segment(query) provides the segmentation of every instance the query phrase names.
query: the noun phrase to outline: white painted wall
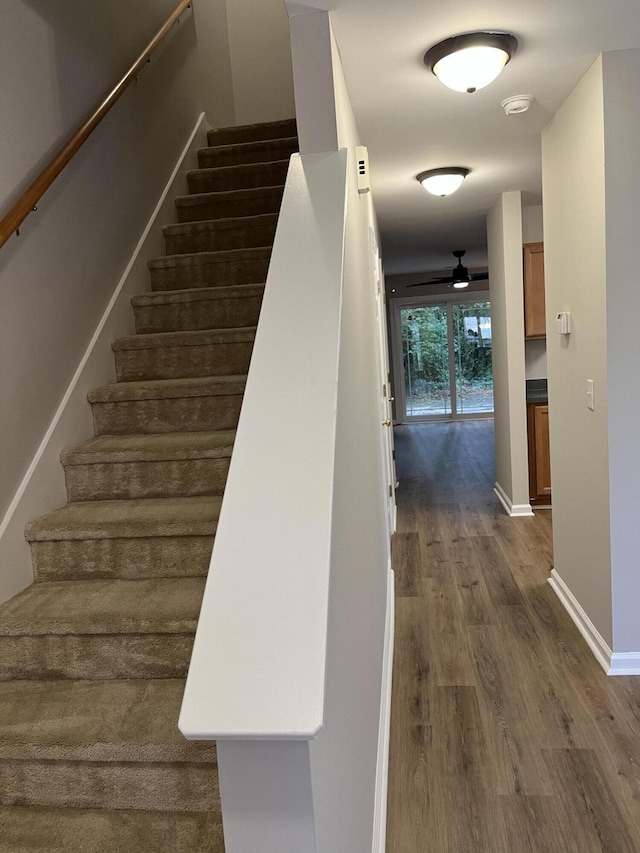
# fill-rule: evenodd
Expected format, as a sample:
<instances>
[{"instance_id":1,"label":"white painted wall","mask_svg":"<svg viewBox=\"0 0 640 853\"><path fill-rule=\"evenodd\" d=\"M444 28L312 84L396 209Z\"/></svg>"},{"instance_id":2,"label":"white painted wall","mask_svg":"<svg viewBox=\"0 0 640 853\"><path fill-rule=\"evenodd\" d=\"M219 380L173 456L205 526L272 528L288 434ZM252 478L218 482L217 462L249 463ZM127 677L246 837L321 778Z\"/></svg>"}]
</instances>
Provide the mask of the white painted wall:
<instances>
[{"instance_id":1,"label":"white painted wall","mask_svg":"<svg viewBox=\"0 0 640 853\"><path fill-rule=\"evenodd\" d=\"M608 404L609 495L611 550L613 624L613 650L615 654L640 653L640 573L639 569L640 539L640 396L638 392L638 366L640 362L640 340L637 321L640 316L640 290L638 278L638 236L640 232L640 112L636 103L640 85L640 49L604 53L603 58L606 236L606 314L600 316L600 324L606 318L606 397L601 401ZM598 411L601 403L599 393L596 389Z\"/></svg>"},{"instance_id":2,"label":"white painted wall","mask_svg":"<svg viewBox=\"0 0 640 853\"><path fill-rule=\"evenodd\" d=\"M542 136L544 226L547 326L558 311L571 311L572 322L571 336L550 335L547 341L550 415L552 489L554 502L554 567L606 642L612 645L611 558L609 510L609 459L607 350L607 240L605 210L605 125L602 59L597 60L545 129ZM587 410L585 392L587 378L595 380L596 411ZM634 242L626 248L633 254Z\"/></svg>"},{"instance_id":3,"label":"white painted wall","mask_svg":"<svg viewBox=\"0 0 640 853\"><path fill-rule=\"evenodd\" d=\"M39 208L0 252L0 395L0 519L4 515L73 375L198 115L197 35L193 16L189 13L164 46L39 204ZM135 58L174 7L173 0L143 0L133 17L125 0L109 3L53 4L38 0L9 0L3 7L0 58L2 126L0 161L0 195L4 211L41 169L45 161ZM0 565L0 598L5 598L30 581L30 558L25 542L18 559ZM53 503L64 503L62 470L56 487L52 486ZM91 413L87 403L82 430L91 435ZM105 361L104 381L111 381L114 374Z\"/></svg>"},{"instance_id":4,"label":"white painted wall","mask_svg":"<svg viewBox=\"0 0 640 853\"><path fill-rule=\"evenodd\" d=\"M283 0L226 0L226 12L235 124L244 124L291 118L295 116L295 110L288 15Z\"/></svg>"},{"instance_id":5,"label":"white painted wall","mask_svg":"<svg viewBox=\"0 0 640 853\"><path fill-rule=\"evenodd\" d=\"M199 84L201 96L201 108L205 113L210 126L215 127L234 126L236 122L231 59L231 49L229 37L227 15L227 0L194 0L194 13L199 40L198 61Z\"/></svg>"},{"instance_id":6,"label":"white painted wall","mask_svg":"<svg viewBox=\"0 0 640 853\"><path fill-rule=\"evenodd\" d=\"M534 339L532 340L525 340L525 368L526 380L541 379L547 378L546 339Z\"/></svg>"},{"instance_id":7,"label":"white painted wall","mask_svg":"<svg viewBox=\"0 0 640 853\"><path fill-rule=\"evenodd\" d=\"M360 143L334 35L331 42L339 146L348 152L347 206L334 481L331 575L324 728L318 738L310 744L317 827L318 853L358 853L372 850L381 705L384 639L388 602L389 542L386 536L386 480L382 465L381 444L386 438L380 419L378 379L376 369L378 343L376 321L375 286L371 276L369 228L377 229L371 193L360 195L357 190L355 146Z\"/></svg>"},{"instance_id":8,"label":"white painted wall","mask_svg":"<svg viewBox=\"0 0 640 853\"><path fill-rule=\"evenodd\" d=\"M522 208L522 235L523 243L542 242L544 237L543 226L543 208L541 204Z\"/></svg>"},{"instance_id":9,"label":"white painted wall","mask_svg":"<svg viewBox=\"0 0 640 853\"><path fill-rule=\"evenodd\" d=\"M487 216L487 237L492 313L496 459L496 491L512 515L530 515L528 475L525 387L526 376L524 342L521 196L518 191L502 194Z\"/></svg>"}]
</instances>

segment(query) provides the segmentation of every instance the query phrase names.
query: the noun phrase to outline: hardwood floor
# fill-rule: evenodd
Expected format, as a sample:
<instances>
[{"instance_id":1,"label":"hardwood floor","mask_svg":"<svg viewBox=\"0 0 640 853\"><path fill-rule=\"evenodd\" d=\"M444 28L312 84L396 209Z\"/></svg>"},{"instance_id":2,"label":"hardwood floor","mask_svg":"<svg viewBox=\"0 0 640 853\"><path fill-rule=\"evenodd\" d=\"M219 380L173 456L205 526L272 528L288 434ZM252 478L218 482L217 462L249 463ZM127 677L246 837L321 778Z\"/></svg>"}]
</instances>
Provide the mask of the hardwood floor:
<instances>
[{"instance_id":1,"label":"hardwood floor","mask_svg":"<svg viewBox=\"0 0 640 853\"><path fill-rule=\"evenodd\" d=\"M393 542L393 562L396 578L396 627L390 757L387 853L626 853L640 852L640 677L607 678L546 582L552 567L551 512L539 511L535 518L508 519L492 492L495 477L492 420L405 425L395 429L398 487L398 529Z\"/></svg>"}]
</instances>

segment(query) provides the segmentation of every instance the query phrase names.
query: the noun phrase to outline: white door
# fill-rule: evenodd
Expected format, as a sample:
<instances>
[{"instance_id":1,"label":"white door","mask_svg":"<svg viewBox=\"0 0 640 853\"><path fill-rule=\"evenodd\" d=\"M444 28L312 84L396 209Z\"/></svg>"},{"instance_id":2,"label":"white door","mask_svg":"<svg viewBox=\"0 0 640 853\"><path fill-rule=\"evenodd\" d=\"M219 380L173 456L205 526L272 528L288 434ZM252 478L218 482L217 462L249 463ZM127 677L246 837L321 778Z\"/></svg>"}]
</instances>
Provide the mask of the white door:
<instances>
[{"instance_id":1,"label":"white door","mask_svg":"<svg viewBox=\"0 0 640 853\"><path fill-rule=\"evenodd\" d=\"M396 505L395 492L396 482L392 418L392 403L386 316L386 302L382 264L373 229L370 228L370 252L372 279L375 289L376 321L378 336L378 359L379 407L381 426L384 433L382 444L382 464L386 479L387 499L387 526L389 537L396 531Z\"/></svg>"}]
</instances>

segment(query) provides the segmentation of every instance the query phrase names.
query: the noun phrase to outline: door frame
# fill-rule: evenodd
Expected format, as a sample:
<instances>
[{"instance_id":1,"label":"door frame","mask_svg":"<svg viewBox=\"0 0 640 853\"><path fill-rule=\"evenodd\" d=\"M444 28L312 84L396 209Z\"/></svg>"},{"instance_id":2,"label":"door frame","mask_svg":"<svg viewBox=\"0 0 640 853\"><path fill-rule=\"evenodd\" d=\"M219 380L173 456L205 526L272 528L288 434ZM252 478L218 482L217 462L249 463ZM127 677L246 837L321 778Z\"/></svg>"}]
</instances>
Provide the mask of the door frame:
<instances>
[{"instance_id":1,"label":"door frame","mask_svg":"<svg viewBox=\"0 0 640 853\"><path fill-rule=\"evenodd\" d=\"M404 371L400 314L402 308L440 306L473 302L486 302L491 303L489 290L462 293L425 295L414 297L400 297L390 300L391 316L391 351L395 396L397 402L395 424L474 419L494 417L494 412L482 413L453 414L454 410L457 406L455 381L451 383L451 414L406 417L406 395L404 383ZM453 331L450 312L447 309L447 328L450 339ZM450 376L455 375L451 362L453 347L450 347L448 353Z\"/></svg>"},{"instance_id":2,"label":"door frame","mask_svg":"<svg viewBox=\"0 0 640 853\"><path fill-rule=\"evenodd\" d=\"M385 282L381 256L373 228L369 226L370 260L370 275L374 292L377 334L377 374L379 393L379 406L380 428L383 432L381 444L382 464L387 494L385 520L387 534L389 538L395 533L397 520L395 455L392 422L392 406L390 358L387 329L387 311Z\"/></svg>"}]
</instances>

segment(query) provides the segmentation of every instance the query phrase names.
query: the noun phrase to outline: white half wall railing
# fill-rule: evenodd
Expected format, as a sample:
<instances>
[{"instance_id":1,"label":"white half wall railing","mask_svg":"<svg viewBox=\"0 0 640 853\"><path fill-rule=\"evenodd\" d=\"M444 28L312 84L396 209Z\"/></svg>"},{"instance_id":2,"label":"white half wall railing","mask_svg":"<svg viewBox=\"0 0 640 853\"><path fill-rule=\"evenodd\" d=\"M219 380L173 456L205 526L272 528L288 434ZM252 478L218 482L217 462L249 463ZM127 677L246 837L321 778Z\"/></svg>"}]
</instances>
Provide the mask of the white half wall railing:
<instances>
[{"instance_id":1,"label":"white half wall railing","mask_svg":"<svg viewBox=\"0 0 640 853\"><path fill-rule=\"evenodd\" d=\"M180 729L189 738L312 738L322 728L330 561L332 501L344 229L346 168L344 152L292 157L278 225L255 344L200 617L180 721Z\"/></svg>"},{"instance_id":2,"label":"white half wall railing","mask_svg":"<svg viewBox=\"0 0 640 853\"><path fill-rule=\"evenodd\" d=\"M368 853L383 850L387 744L393 625L393 591L384 523L385 491L376 443L384 437L377 410L375 371L363 372L375 357L375 296L367 268L368 228L345 150L292 156L239 423L180 718L180 729L187 738L217 740L226 853Z\"/></svg>"}]
</instances>

